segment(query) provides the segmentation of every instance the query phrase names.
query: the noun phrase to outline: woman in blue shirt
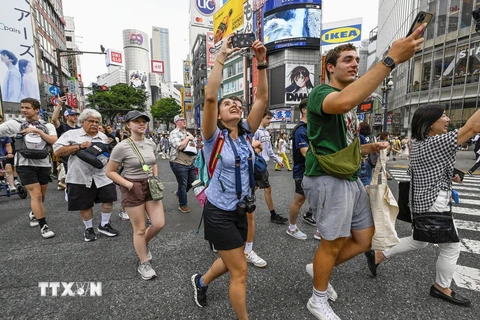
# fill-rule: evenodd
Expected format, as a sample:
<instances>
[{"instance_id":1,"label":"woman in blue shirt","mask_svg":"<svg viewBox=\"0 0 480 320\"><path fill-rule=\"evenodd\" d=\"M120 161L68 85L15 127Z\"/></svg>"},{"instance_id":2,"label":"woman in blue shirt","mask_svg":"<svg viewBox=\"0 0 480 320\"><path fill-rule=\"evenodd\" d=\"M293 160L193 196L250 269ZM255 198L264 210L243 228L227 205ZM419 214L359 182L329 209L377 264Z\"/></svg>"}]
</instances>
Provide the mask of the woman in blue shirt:
<instances>
[{"instance_id":1,"label":"woman in blue shirt","mask_svg":"<svg viewBox=\"0 0 480 320\"><path fill-rule=\"evenodd\" d=\"M224 138L224 144L218 161L206 192L208 200L204 207L205 233L205 238L211 242L218 251L220 256L205 274L194 274L191 279L195 290L194 297L196 304L200 307L206 306L206 293L208 286L213 280L226 273L230 272L230 281L229 294L232 306L238 319L243 320L248 319L246 307L246 288L247 264L244 252L244 246L247 236L247 218L244 210L239 210L239 204L245 203L252 194L249 171L249 158L254 162L254 152L249 141L259 126L267 106L268 88L266 73L268 66L266 62L266 49L260 41L255 41L251 47L254 51L257 62L258 76L258 88L255 102L246 120L242 119L242 109L233 99L223 98L217 101L217 93L220 87L223 67L226 59L241 48L232 48L232 34L225 38L208 81L206 92L202 125L205 158L209 159L216 140L219 135ZM241 192L237 192L235 172L237 154L240 160Z\"/></svg>"}]
</instances>

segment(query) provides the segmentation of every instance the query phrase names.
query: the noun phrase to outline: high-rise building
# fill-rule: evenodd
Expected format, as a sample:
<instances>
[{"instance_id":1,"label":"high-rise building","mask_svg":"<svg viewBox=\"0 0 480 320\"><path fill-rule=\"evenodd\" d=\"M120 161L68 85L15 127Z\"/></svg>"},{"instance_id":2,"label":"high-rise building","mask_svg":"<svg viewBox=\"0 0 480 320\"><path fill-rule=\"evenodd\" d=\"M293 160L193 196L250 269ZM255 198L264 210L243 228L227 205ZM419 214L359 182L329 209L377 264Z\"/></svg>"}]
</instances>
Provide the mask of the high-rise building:
<instances>
[{"instance_id":1,"label":"high-rise building","mask_svg":"<svg viewBox=\"0 0 480 320\"><path fill-rule=\"evenodd\" d=\"M161 76L163 82L171 82L170 56L169 35L169 28L164 28L156 27L152 27L151 50L151 59L154 60L163 62L164 72Z\"/></svg>"},{"instance_id":2,"label":"high-rise building","mask_svg":"<svg viewBox=\"0 0 480 320\"><path fill-rule=\"evenodd\" d=\"M81 72L80 55L71 55L67 56L68 68L71 75L75 80L71 79L67 80L67 84L69 93L74 94L74 96L69 95L67 98L69 103L74 105L71 107L79 108L81 111L85 105L84 97L81 93L83 88L83 83L81 77ZM74 17L65 16L66 25L65 30L66 45L67 51L80 51L78 45L76 44L75 31L75 26ZM75 90L71 92L72 88Z\"/></svg>"}]
</instances>

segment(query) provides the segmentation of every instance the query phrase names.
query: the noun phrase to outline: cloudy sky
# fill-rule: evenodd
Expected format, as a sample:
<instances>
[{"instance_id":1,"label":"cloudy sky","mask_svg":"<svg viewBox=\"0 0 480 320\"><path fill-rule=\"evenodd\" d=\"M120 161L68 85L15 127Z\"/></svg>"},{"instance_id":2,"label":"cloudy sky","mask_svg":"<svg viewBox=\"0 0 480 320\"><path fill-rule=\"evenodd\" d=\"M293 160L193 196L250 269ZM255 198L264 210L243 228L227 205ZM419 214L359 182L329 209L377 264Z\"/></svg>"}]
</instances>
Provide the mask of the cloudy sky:
<instances>
[{"instance_id":1,"label":"cloudy sky","mask_svg":"<svg viewBox=\"0 0 480 320\"><path fill-rule=\"evenodd\" d=\"M151 36L152 26L169 28L170 38L170 47L171 73L172 81L182 82L182 67L181 62L186 58L188 51L189 0L80 0L63 0L64 15L74 17L77 44L83 51L99 51L100 44L107 48L123 50L122 37L122 29L140 29ZM323 0L323 22L332 22L340 20L363 17L362 33L364 38L368 38L368 32L376 26L378 11L378 0ZM82 75L84 83L90 83L96 81L96 76L107 72L104 57L97 55L82 55L81 60Z\"/></svg>"}]
</instances>

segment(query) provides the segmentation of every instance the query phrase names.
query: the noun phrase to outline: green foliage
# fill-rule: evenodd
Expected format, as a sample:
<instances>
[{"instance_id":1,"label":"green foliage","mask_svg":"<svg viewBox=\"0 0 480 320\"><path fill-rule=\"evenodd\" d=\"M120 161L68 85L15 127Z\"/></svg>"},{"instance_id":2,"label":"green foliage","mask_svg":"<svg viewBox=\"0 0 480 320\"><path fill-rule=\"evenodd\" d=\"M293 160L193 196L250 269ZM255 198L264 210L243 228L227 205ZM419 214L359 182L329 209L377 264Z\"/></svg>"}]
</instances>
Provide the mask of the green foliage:
<instances>
[{"instance_id":1,"label":"green foliage","mask_svg":"<svg viewBox=\"0 0 480 320\"><path fill-rule=\"evenodd\" d=\"M104 119L104 122L112 122L114 118L117 114L125 114L129 111L135 109L140 111L144 111L146 107L146 102L149 97L147 92L144 90L137 89L124 84L118 84L111 86L109 91L95 91L94 98L92 92L86 96L91 108L93 108L93 97L95 100L95 104L102 115Z\"/></svg>"},{"instance_id":2,"label":"green foliage","mask_svg":"<svg viewBox=\"0 0 480 320\"><path fill-rule=\"evenodd\" d=\"M170 123L173 123L174 116L180 114L182 108L176 102L175 98L163 98L158 101L151 107L151 111L153 118L158 119L162 123L167 125L167 130Z\"/></svg>"}]
</instances>

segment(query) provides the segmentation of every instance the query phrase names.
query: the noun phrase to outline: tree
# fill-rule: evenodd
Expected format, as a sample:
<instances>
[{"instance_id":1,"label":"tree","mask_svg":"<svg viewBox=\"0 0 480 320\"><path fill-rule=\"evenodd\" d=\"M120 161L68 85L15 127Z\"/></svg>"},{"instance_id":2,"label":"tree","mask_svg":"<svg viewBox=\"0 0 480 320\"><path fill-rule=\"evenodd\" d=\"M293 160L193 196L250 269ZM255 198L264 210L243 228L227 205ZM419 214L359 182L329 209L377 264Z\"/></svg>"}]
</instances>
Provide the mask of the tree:
<instances>
[{"instance_id":1,"label":"tree","mask_svg":"<svg viewBox=\"0 0 480 320\"><path fill-rule=\"evenodd\" d=\"M174 98L164 98L159 100L151 107L151 111L153 118L158 119L162 123L167 125L167 131L169 128L169 124L173 122L174 117L181 112L181 107L176 102Z\"/></svg>"},{"instance_id":2,"label":"tree","mask_svg":"<svg viewBox=\"0 0 480 320\"><path fill-rule=\"evenodd\" d=\"M118 84L111 86L109 91L101 91L95 90L95 108L93 105L93 94L91 93L86 96L90 107L99 110L106 123L107 122L112 123L117 114L125 114L129 111L134 110L144 111L146 107L146 102L149 97L147 91L131 87L125 84Z\"/></svg>"}]
</instances>

